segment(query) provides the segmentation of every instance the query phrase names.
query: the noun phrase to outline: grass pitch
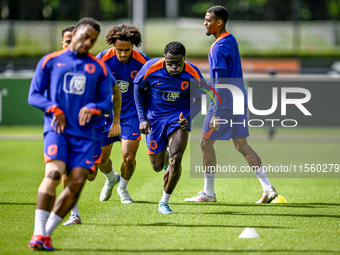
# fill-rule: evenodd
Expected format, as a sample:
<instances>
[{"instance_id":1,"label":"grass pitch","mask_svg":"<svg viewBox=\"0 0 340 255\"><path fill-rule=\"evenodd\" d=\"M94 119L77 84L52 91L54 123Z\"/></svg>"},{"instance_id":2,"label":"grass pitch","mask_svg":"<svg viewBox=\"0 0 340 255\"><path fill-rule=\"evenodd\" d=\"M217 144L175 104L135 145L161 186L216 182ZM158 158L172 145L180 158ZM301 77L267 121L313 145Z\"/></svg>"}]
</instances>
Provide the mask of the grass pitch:
<instances>
[{"instance_id":1,"label":"grass pitch","mask_svg":"<svg viewBox=\"0 0 340 255\"><path fill-rule=\"evenodd\" d=\"M83 224L74 226L59 226L52 235L53 244L56 249L55 254L281 254L340 254L340 179L313 179L275 178L270 181L282 195L288 200L288 204L280 204L258 205L254 203L260 198L262 191L258 180L254 178L231 179L225 178L216 180L217 203L189 204L184 202L185 198L193 196L203 188L203 179L190 178L189 165L189 151L186 152L183 162L183 173L176 189L170 200L170 207L174 211L174 215L162 215L158 213L157 207L162 194L162 173L156 173L152 170L147 154L145 142L143 140L137 155L137 169L128 187L131 196L134 200L134 204L121 204L115 191L108 202L99 202L99 194L106 178L99 172L96 180L85 185L79 203ZM37 190L44 173L42 140L0 140L0 254L34 254L27 246L33 231L34 214ZM268 142L254 139L250 144L266 161L280 159L288 164L290 159L287 155L295 155L302 162L308 163L316 158L315 149L322 146L324 153L319 155L327 163L340 163L338 154L340 147L339 142L274 141ZM247 227L254 227L261 238L249 239L238 239L239 234ZM114 146L112 154L115 169L118 173L121 162L120 143ZM14 128L11 132L7 129L0 129L0 134L23 133L33 134L41 132L40 128L23 130ZM225 152L234 162L243 160L234 149L232 145L228 144Z\"/></svg>"}]
</instances>

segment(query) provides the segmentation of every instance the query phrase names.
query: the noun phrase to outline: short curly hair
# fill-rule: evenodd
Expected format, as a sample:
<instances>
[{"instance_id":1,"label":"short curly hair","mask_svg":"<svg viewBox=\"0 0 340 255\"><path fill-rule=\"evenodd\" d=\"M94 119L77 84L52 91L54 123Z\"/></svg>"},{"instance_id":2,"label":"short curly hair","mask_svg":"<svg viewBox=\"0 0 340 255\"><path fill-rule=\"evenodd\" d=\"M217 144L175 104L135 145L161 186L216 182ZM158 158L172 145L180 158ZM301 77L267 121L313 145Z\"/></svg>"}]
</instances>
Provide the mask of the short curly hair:
<instances>
[{"instance_id":1,"label":"short curly hair","mask_svg":"<svg viewBox=\"0 0 340 255\"><path fill-rule=\"evenodd\" d=\"M225 23L227 23L229 16L229 14L227 10L224 6L218 5L212 7L207 10L207 13L215 13L213 14L217 17L216 18L221 20Z\"/></svg>"},{"instance_id":2,"label":"short curly hair","mask_svg":"<svg viewBox=\"0 0 340 255\"><path fill-rule=\"evenodd\" d=\"M117 39L124 41L131 41L131 43L137 47L141 46L142 40L141 34L137 27L136 26L126 24L122 24L111 27L108 31L106 37L106 42L109 46L110 45L114 44Z\"/></svg>"},{"instance_id":3,"label":"short curly hair","mask_svg":"<svg viewBox=\"0 0 340 255\"><path fill-rule=\"evenodd\" d=\"M178 55L183 54L181 55L185 56L186 52L185 46L181 43L176 41L174 41L167 44L164 49L164 55L166 55L168 53L172 55Z\"/></svg>"}]
</instances>

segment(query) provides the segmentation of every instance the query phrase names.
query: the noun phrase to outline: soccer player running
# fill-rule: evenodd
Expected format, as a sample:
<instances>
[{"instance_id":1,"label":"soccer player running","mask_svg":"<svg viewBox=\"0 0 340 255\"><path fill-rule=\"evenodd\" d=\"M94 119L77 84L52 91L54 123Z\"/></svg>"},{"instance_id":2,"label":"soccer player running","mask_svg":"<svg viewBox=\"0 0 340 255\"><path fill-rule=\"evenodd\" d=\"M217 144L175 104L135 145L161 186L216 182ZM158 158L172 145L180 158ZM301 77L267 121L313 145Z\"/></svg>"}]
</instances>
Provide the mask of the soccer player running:
<instances>
[{"instance_id":1,"label":"soccer player running","mask_svg":"<svg viewBox=\"0 0 340 255\"><path fill-rule=\"evenodd\" d=\"M95 179L97 174L99 165L101 162L101 157L102 151L101 147L102 143L102 135L104 131L105 127L104 120L104 116L95 116L95 133L94 152L94 156L95 170L87 176L87 180L92 181ZM114 111L115 118L119 121L120 116L121 104L121 93L116 82L115 78L112 76L113 91ZM70 212L71 214L69 218L63 225L67 225L82 224L78 203L78 200ZM72 32L75 27L73 26L68 26L62 30L62 44L63 48L68 47L71 41L72 37ZM114 127L111 131L110 136L116 136L120 135L120 127L119 123L114 125ZM67 186L68 180L67 173L65 172L62 177L62 185L63 189Z\"/></svg>"},{"instance_id":2,"label":"soccer player running","mask_svg":"<svg viewBox=\"0 0 340 255\"><path fill-rule=\"evenodd\" d=\"M77 201L83 186L89 173L94 170L93 153L94 127L92 116L110 112L112 108L112 92L109 85L112 79L105 64L88 53L96 41L100 30L99 24L93 18L83 18L76 25L72 33L72 39L68 48L46 55L39 61L30 87L28 99L29 104L34 106L45 112L44 123L44 147L45 175L38 190L34 229L33 235L29 243L29 247L34 250L54 250L51 241L51 236L53 232ZM56 188L66 168L68 172L69 181L67 186L56 199Z\"/></svg>"},{"instance_id":3,"label":"soccer player running","mask_svg":"<svg viewBox=\"0 0 340 255\"><path fill-rule=\"evenodd\" d=\"M153 169L157 172L161 171L166 163L167 146L169 146L169 164L164 175L164 184L163 195L160 201L158 209L161 214L170 214L174 212L168 207L169 199L175 188L180 178L182 168L181 165L182 158L187 145L190 127L190 103L192 103L192 109L199 109L191 112L191 119L200 111L200 97L199 82L204 80L197 67L185 60L186 49L183 44L176 42L170 42L165 46L163 58L158 58L150 60L145 64L138 74L134 81L135 85L135 100L137 108L141 132L146 135L146 140L149 156ZM190 89L194 96L190 99Z\"/></svg>"},{"instance_id":4,"label":"soccer player running","mask_svg":"<svg viewBox=\"0 0 340 255\"><path fill-rule=\"evenodd\" d=\"M238 47L235 37L225 29L228 18L228 13L225 7L221 6L213 6L207 10L204 23L207 35L213 35L217 40L212 44L209 53L209 63L211 80L213 86L218 83L225 84L225 80L232 81L236 81L235 85L241 89L245 98L245 115L233 115L233 101L231 93L226 89L215 89L222 100L222 105L217 101L220 101L216 98L217 105L211 100L203 126L203 134L200 142L203 158L203 167L206 169L211 166L216 167L216 155L213 147L216 140L228 140L232 138L235 147L245 158L248 164L253 167L255 175L257 176L263 188L263 195L257 203L270 203L278 194L271 184L266 174L262 169L262 165L261 160L254 150L248 144L246 139L249 135L247 123L247 109L246 91L243 83L241 63ZM185 199L186 202L216 202L216 198L214 190L214 184L215 172L206 172L204 175L204 190L194 197ZM214 123L220 118L230 120L231 118L234 123L246 123L245 125L235 125L231 126L226 124L220 126Z\"/></svg>"},{"instance_id":5,"label":"soccer player running","mask_svg":"<svg viewBox=\"0 0 340 255\"><path fill-rule=\"evenodd\" d=\"M136 155L141 137L138 118L137 111L134 101L134 87L133 80L142 67L149 59L145 54L133 49L133 46L139 47L142 41L141 34L135 26L126 24L122 24L111 27L107 33L106 38L106 43L114 47L104 50L96 56L105 62L109 67L113 76L117 79L118 85L122 95L122 106L120 118L115 115L113 117L114 119L112 123L112 115L105 118L106 128L103 137L102 149L103 153L101 159L100 169L106 177L106 181L100 195L100 201L107 201L111 196L114 185L119 182L117 189L117 193L120 197L122 203L134 203L128 192L127 186L135 170L136 164ZM110 158L113 143L120 139L123 161L121 165L121 175L114 172ZM108 132L116 125L120 122L121 130L121 136L119 137L109 137Z\"/></svg>"}]
</instances>

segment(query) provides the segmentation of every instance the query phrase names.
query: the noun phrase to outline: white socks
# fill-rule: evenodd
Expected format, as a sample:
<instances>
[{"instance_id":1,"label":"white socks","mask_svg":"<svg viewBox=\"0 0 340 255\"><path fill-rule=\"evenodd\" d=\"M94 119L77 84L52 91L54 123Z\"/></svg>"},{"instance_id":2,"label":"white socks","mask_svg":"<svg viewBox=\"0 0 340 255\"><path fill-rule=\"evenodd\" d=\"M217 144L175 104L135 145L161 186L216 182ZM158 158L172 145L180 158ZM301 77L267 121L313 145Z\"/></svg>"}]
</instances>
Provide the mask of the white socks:
<instances>
[{"instance_id":1,"label":"white socks","mask_svg":"<svg viewBox=\"0 0 340 255\"><path fill-rule=\"evenodd\" d=\"M77 201L73 208L72 208L70 212L71 212L71 215L75 215L80 216L80 214L78 206L78 201Z\"/></svg>"},{"instance_id":2,"label":"white socks","mask_svg":"<svg viewBox=\"0 0 340 255\"><path fill-rule=\"evenodd\" d=\"M50 214L51 213L45 210L40 209L36 209L35 212L34 232L33 235L40 235L45 236L45 228L46 222Z\"/></svg>"},{"instance_id":3,"label":"white socks","mask_svg":"<svg viewBox=\"0 0 340 255\"><path fill-rule=\"evenodd\" d=\"M120 177L119 187L122 189L126 189L128 184L129 180L126 180L122 177Z\"/></svg>"},{"instance_id":4,"label":"white socks","mask_svg":"<svg viewBox=\"0 0 340 255\"><path fill-rule=\"evenodd\" d=\"M62 222L63 218L62 218L56 214L52 211L46 223L46 234L47 236L51 236L55 228Z\"/></svg>"},{"instance_id":5,"label":"white socks","mask_svg":"<svg viewBox=\"0 0 340 255\"><path fill-rule=\"evenodd\" d=\"M272 189L272 186L269 180L265 171L264 172L262 167L254 171L255 176L256 175L260 182L262 186L264 192L268 192L269 191Z\"/></svg>"},{"instance_id":6,"label":"white socks","mask_svg":"<svg viewBox=\"0 0 340 255\"><path fill-rule=\"evenodd\" d=\"M215 173L204 173L204 187L203 192L208 196L213 197L215 193L214 188Z\"/></svg>"},{"instance_id":7,"label":"white socks","mask_svg":"<svg viewBox=\"0 0 340 255\"><path fill-rule=\"evenodd\" d=\"M114 171L112 167L112 171L110 173L106 174L104 174L108 182L112 182L116 180L116 176Z\"/></svg>"},{"instance_id":8,"label":"white socks","mask_svg":"<svg viewBox=\"0 0 340 255\"><path fill-rule=\"evenodd\" d=\"M169 201L171 194L169 194L164 191L163 190L163 195L160 201L161 202L168 204L169 202Z\"/></svg>"}]
</instances>

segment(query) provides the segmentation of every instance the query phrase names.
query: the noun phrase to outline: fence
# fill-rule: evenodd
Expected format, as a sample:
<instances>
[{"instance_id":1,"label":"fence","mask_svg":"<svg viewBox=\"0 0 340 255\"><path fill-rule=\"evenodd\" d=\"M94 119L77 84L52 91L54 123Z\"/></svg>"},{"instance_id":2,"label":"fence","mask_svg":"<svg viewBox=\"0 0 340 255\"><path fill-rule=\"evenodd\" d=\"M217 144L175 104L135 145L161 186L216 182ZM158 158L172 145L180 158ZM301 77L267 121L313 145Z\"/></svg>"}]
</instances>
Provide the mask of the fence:
<instances>
[{"instance_id":1,"label":"fence","mask_svg":"<svg viewBox=\"0 0 340 255\"><path fill-rule=\"evenodd\" d=\"M237 38L240 50L242 56L259 56L257 55L290 56L305 55L310 56L317 55L340 56L340 39L339 32L340 22L324 21L297 22L283 21L236 21L230 20L227 29ZM0 21L0 33L5 36L0 37L0 56L40 56L50 52L61 48L61 32L64 27L77 23L74 21ZM203 25L203 19L187 19L183 18L176 21L170 21L162 19L146 19L143 38L144 52L149 55L157 56L162 55L164 46L169 42L175 40L181 41L187 48L188 56L206 56L209 48L214 38L205 36L205 28ZM105 37L107 30L112 26L124 22L129 22L126 20L119 20L121 21L101 22L102 27L102 31L98 40L95 46L92 50L93 55L108 47L105 43Z\"/></svg>"}]
</instances>

